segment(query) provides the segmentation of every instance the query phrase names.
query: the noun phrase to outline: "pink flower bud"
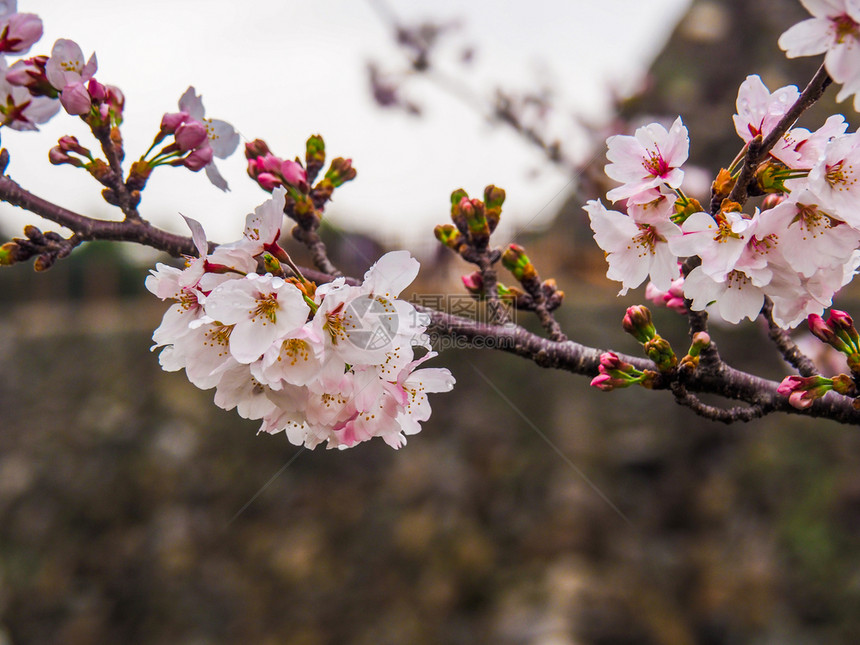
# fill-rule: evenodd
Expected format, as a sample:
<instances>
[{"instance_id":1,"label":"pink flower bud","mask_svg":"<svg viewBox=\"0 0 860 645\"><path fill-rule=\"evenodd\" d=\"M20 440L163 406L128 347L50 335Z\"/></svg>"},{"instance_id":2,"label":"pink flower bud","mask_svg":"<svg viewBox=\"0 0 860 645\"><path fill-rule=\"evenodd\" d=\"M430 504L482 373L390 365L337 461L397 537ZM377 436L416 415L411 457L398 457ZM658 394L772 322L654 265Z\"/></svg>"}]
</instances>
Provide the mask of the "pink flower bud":
<instances>
[{"instance_id":1,"label":"pink flower bud","mask_svg":"<svg viewBox=\"0 0 860 645\"><path fill-rule=\"evenodd\" d=\"M784 378L783 380L777 388L777 393L784 395L788 395L796 389L802 381L802 377L797 375L793 375Z\"/></svg>"},{"instance_id":2,"label":"pink flower bud","mask_svg":"<svg viewBox=\"0 0 860 645\"><path fill-rule=\"evenodd\" d=\"M607 370L620 369L624 364L618 356L618 355L613 352L605 352L600 355L600 368Z\"/></svg>"},{"instance_id":3,"label":"pink flower bud","mask_svg":"<svg viewBox=\"0 0 860 645\"><path fill-rule=\"evenodd\" d=\"M483 292L483 280L481 274L476 271L474 273L462 276L461 279L466 290L473 294L479 294Z\"/></svg>"},{"instance_id":4,"label":"pink flower bud","mask_svg":"<svg viewBox=\"0 0 860 645\"><path fill-rule=\"evenodd\" d=\"M112 85L105 85L106 93L106 99L113 109L121 112L124 106L125 99L123 93L120 88Z\"/></svg>"},{"instance_id":5,"label":"pink flower bud","mask_svg":"<svg viewBox=\"0 0 860 645\"><path fill-rule=\"evenodd\" d=\"M189 115L183 111L178 113L166 113L162 118L160 129L163 132L170 134L174 133L179 126L187 120Z\"/></svg>"},{"instance_id":6,"label":"pink flower bud","mask_svg":"<svg viewBox=\"0 0 860 645\"><path fill-rule=\"evenodd\" d=\"M195 149L183 159L178 161L180 164L185 166L194 172L196 172L200 170L210 163L211 163L214 155L212 148L208 146Z\"/></svg>"},{"instance_id":7,"label":"pink flower bud","mask_svg":"<svg viewBox=\"0 0 860 645\"><path fill-rule=\"evenodd\" d=\"M833 342L838 340L834 332L823 319L819 314L810 314L807 320L811 333L823 342L829 344L833 344Z\"/></svg>"},{"instance_id":8,"label":"pink flower bud","mask_svg":"<svg viewBox=\"0 0 860 645\"><path fill-rule=\"evenodd\" d=\"M175 139L181 151L185 152L199 147L208 141L208 133L206 127L201 123L197 121L186 121L177 127L175 131Z\"/></svg>"},{"instance_id":9,"label":"pink flower bud","mask_svg":"<svg viewBox=\"0 0 860 645\"><path fill-rule=\"evenodd\" d=\"M28 51L33 44L40 39L43 33L42 21L36 14L26 13L17 13L9 16L0 34L0 52L21 54Z\"/></svg>"},{"instance_id":10,"label":"pink flower bud","mask_svg":"<svg viewBox=\"0 0 860 645\"><path fill-rule=\"evenodd\" d=\"M840 329L847 330L852 329L854 325L852 317L847 312L839 310L832 309L829 317L827 323L832 329Z\"/></svg>"},{"instance_id":11,"label":"pink flower bud","mask_svg":"<svg viewBox=\"0 0 860 645\"><path fill-rule=\"evenodd\" d=\"M640 305L628 307L622 321L622 328L639 342L644 343L654 338L656 331L653 324L650 312L647 307Z\"/></svg>"},{"instance_id":12,"label":"pink flower bud","mask_svg":"<svg viewBox=\"0 0 860 645\"><path fill-rule=\"evenodd\" d=\"M814 400L822 397L829 391L833 389L832 380L819 375L815 375L808 377L803 377L796 375L785 377L777 388L777 392L789 398L789 404L798 409L804 409L808 408L813 404Z\"/></svg>"},{"instance_id":13,"label":"pink flower bud","mask_svg":"<svg viewBox=\"0 0 860 645\"><path fill-rule=\"evenodd\" d=\"M296 162L288 160L284 160L281 165L280 171L285 181L289 184L293 186L299 187L307 184L307 178L305 169L301 165Z\"/></svg>"},{"instance_id":14,"label":"pink flower bud","mask_svg":"<svg viewBox=\"0 0 860 645\"><path fill-rule=\"evenodd\" d=\"M271 173L266 172L258 173L255 178L259 185L265 190L270 192L282 184L280 179Z\"/></svg>"},{"instance_id":15,"label":"pink flower bud","mask_svg":"<svg viewBox=\"0 0 860 645\"><path fill-rule=\"evenodd\" d=\"M92 106L91 98L86 88L83 83L77 83L63 88L60 97L60 101L67 113L74 115L83 115L89 113Z\"/></svg>"},{"instance_id":16,"label":"pink flower bud","mask_svg":"<svg viewBox=\"0 0 860 645\"><path fill-rule=\"evenodd\" d=\"M606 373L601 373L590 382L590 385L603 391L613 391L616 387L616 379Z\"/></svg>"},{"instance_id":17,"label":"pink flower bud","mask_svg":"<svg viewBox=\"0 0 860 645\"><path fill-rule=\"evenodd\" d=\"M105 86L93 78L88 81L87 86L87 90L91 98L96 101L103 101L107 95Z\"/></svg>"},{"instance_id":18,"label":"pink flower bud","mask_svg":"<svg viewBox=\"0 0 860 645\"><path fill-rule=\"evenodd\" d=\"M91 153L88 149L82 146L79 142L76 137L69 135L64 135L58 140L59 148L65 152L74 152L81 155L89 157Z\"/></svg>"},{"instance_id":19,"label":"pink flower bud","mask_svg":"<svg viewBox=\"0 0 860 645\"><path fill-rule=\"evenodd\" d=\"M281 173L281 167L284 162L284 160L271 153L264 154L266 155L258 157L253 160L262 171L273 173Z\"/></svg>"}]
</instances>

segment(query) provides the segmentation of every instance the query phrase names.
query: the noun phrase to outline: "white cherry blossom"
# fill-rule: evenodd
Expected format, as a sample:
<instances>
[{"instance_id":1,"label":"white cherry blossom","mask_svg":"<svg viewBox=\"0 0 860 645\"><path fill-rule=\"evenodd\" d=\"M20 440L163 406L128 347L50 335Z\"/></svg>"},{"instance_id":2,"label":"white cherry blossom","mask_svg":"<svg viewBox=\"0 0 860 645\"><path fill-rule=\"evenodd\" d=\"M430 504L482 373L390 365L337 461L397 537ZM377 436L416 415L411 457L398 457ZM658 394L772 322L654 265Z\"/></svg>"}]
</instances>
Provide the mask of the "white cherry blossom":
<instances>
[{"instance_id":1,"label":"white cherry blossom","mask_svg":"<svg viewBox=\"0 0 860 645\"><path fill-rule=\"evenodd\" d=\"M637 287L649 277L656 287L667 291L679 274L676 255L670 250L668 240L680 234L680 229L668 219L651 218L646 222L640 222L627 215L606 209L601 202L592 200L587 203L585 207L590 219L596 242L605 251L609 268L606 276L623 284L619 295L626 294L628 289Z\"/></svg>"}]
</instances>

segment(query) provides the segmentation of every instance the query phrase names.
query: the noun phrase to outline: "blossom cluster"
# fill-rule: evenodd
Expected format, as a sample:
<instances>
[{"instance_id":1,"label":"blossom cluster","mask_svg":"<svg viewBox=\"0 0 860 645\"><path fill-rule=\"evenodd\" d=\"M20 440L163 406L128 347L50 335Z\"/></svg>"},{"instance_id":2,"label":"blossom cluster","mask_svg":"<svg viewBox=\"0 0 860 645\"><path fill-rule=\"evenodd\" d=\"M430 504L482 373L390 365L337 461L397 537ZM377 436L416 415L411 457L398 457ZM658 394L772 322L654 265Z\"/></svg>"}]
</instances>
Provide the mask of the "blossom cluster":
<instances>
[{"instance_id":1,"label":"blossom cluster","mask_svg":"<svg viewBox=\"0 0 860 645\"><path fill-rule=\"evenodd\" d=\"M58 39L53 45L50 56L40 55L15 61L10 67L4 55L25 53L42 37L42 21L36 14L19 14L15 0L0 3L0 125L17 130L35 130L63 109L67 114L79 116L94 130L109 132L112 140L121 144L121 138L114 130L122 123L125 98L119 88L99 82L95 77L98 67L96 55L85 56L79 44L69 39ZM229 187L215 166L212 159L229 157L238 146L239 135L231 125L223 121L206 117L202 101L192 86L179 98L179 112L165 114L152 146L133 168L129 185L138 189L146 182L152 169L160 165L183 166L195 172L202 169L213 184L225 191ZM63 137L50 154L51 163L83 167L98 175L91 152L79 144L74 137ZM157 145L170 136L173 140L149 157Z\"/></svg>"},{"instance_id":2,"label":"blossom cluster","mask_svg":"<svg viewBox=\"0 0 860 645\"><path fill-rule=\"evenodd\" d=\"M278 243L284 214L285 188L275 188L272 197L247 216L243 238L210 251L201 224L187 217L199 257L189 259L184 269L159 264L146 281L147 288L160 299L174 301L153 335L156 347L161 347L160 364L167 371L184 369L189 380L200 389L215 388L215 404L227 410L235 408L242 417L261 421L260 431L274 433L284 431L291 442L311 448L325 441L329 447L347 448L377 436L396 449L405 444L407 435L416 434L431 412L427 394L451 390L454 380L447 368L416 368L436 354L429 351L416 360L415 347L429 350L425 320L411 304L396 297L417 275L419 263L404 250L388 253L369 269L362 284L355 286L341 277L319 287L300 277L284 277L279 260L290 262ZM259 261L276 272L257 273Z\"/></svg>"},{"instance_id":3,"label":"blossom cluster","mask_svg":"<svg viewBox=\"0 0 860 645\"><path fill-rule=\"evenodd\" d=\"M622 184L606 193L609 201L623 201L622 211L610 210L597 200L585 205L598 245L606 252L609 278L622 282L622 294L650 278L646 296L683 312L687 298L694 310L708 309L730 323L758 316L767 296L773 303L773 319L782 327L792 327L830 306L835 293L855 276L860 260L860 133L849 133L843 115L832 115L815 132L799 127L787 128L768 151L767 159L755 169L755 193L766 196L759 208L747 209L730 199L748 145L767 139L801 97L797 87L791 85L771 92L758 76L751 75L740 85L733 122L744 147L730 168L719 171L711 191L718 202L710 213L682 192L683 168L689 152L688 132L678 117L669 130L657 123L637 129L633 136L619 135L608 138L606 175ZM842 85L837 100L854 95L855 108L860 110L860 4L854 0L800 0L813 16L787 30L778 41L789 57L825 54L824 67L832 79ZM681 260L694 257L686 277L679 272Z\"/></svg>"},{"instance_id":4,"label":"blossom cluster","mask_svg":"<svg viewBox=\"0 0 860 645\"><path fill-rule=\"evenodd\" d=\"M757 170L755 180L761 194L767 195L759 208L747 212L737 203L724 199L716 213L705 212L697 201L686 196L681 188L689 144L687 132L679 117L668 131L657 123L638 129L633 136L619 135L608 139L606 175L623 183L606 195L611 200L625 199L626 213L610 210L597 200L586 204L597 243L607 254L609 277L622 282L622 293L650 278L649 298L678 306L679 288L697 311L707 307L732 324L744 318L755 319L768 296L773 301L773 319L783 327L793 327L811 314L818 314L831 305L834 294L852 278L860 262L860 133L848 133L843 115L833 115L815 132L794 126L781 137ZM753 140L768 136L800 96L794 85L770 92L758 76L748 76L739 89L733 124L745 147ZM737 175L724 170L714 184L714 192L727 197ZM679 260L693 256L699 260L684 279L679 272Z\"/></svg>"}]
</instances>

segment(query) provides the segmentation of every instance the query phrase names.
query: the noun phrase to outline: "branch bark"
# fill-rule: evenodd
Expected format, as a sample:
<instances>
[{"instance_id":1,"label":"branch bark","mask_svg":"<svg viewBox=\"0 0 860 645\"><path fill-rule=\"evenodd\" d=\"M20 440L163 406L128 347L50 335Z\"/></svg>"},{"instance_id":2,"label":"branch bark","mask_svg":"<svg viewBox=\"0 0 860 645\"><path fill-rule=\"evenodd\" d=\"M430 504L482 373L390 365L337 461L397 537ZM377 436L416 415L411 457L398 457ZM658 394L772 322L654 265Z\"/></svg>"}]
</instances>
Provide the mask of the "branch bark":
<instances>
[{"instance_id":1,"label":"branch bark","mask_svg":"<svg viewBox=\"0 0 860 645\"><path fill-rule=\"evenodd\" d=\"M653 389L671 390L675 382L675 395L679 402L708 418L722 421L744 420L774 411L831 419L845 424L860 424L860 410L855 409L851 398L831 392L803 412L789 405L787 397L777 394L778 383L731 368L717 357L713 362L704 362L691 374L685 373L681 384L678 373L660 376ZM597 376L601 353L607 350L589 347L569 340L559 342L534 334L515 324L492 325L415 305L417 310L428 315L430 320L428 331L460 344L465 348L495 349L519 356L546 368L551 368L591 377ZM108 221L91 218L68 210L30 193L8 177L0 178L0 199L69 228L81 239L134 242L160 250L174 256L197 255L192 238L168 233L142 220ZM741 408L724 410L698 403L688 396L690 392L716 394L754 407L756 412L740 412ZM641 370L654 370L654 365L645 358L619 354L620 358ZM300 267L305 277L318 283L330 282L333 276L318 270ZM353 278L349 283L358 284Z\"/></svg>"}]
</instances>

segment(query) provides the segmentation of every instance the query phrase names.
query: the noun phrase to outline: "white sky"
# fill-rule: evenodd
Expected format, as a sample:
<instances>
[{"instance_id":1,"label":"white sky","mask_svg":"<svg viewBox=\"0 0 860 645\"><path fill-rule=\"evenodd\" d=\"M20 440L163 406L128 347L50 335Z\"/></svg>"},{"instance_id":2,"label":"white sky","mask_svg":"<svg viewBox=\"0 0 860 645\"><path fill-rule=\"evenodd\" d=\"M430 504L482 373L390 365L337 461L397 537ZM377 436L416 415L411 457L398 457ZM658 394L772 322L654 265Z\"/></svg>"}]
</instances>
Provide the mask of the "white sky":
<instances>
[{"instance_id":1,"label":"white sky","mask_svg":"<svg viewBox=\"0 0 860 645\"><path fill-rule=\"evenodd\" d=\"M303 154L306 136L318 132L325 138L329 157L352 157L359 178L339 190L327 213L335 223L361 230L378 229L386 239L401 237L409 246L430 246L433 225L447 221L450 191L460 187L477 196L489 182L506 188L508 197L502 220L509 228L545 222L562 203L569 177L551 168L536 175L532 170L546 166L540 154L504 128L490 128L481 116L425 80L409 84L408 95L426 109L422 119L374 107L364 68L370 58L389 68L401 68L403 61L384 24L364 0L257 0L247 3L224 0L153 0L127 3L114 0L19 0L18 11L39 13L45 24L45 36L29 54L49 53L54 40L63 36L78 41L87 56L95 49L99 63L98 80L119 86L126 94L125 133L127 165L149 147L163 113L175 111L177 99L190 84L203 96L208 116L230 121L246 140L263 137L277 155L288 158ZM610 88L631 90L690 0L506 0L502 2L447 0L425 3L390 0L391 7L406 21L428 17L440 20L457 19L462 27L446 40L444 65L484 96L491 96L493 87L533 89L549 81L559 94L559 105L594 120L604 117ZM184 233L179 211L201 221L213 241L228 241L240 235L245 214L267 197L247 176L241 147L231 158L217 164L233 190L225 195L209 184L203 173L193 174L182 168L158 168L144 193L140 212L159 226ZM99 196L100 186L81 170L48 165L47 151L62 134L76 134L84 145L95 144L77 119L60 114L39 133L2 132L3 145L12 153L8 173L27 189L79 212L105 216L110 212ZM571 119L557 126L574 154L584 155ZM474 45L477 57L467 70L455 64L456 54L466 44ZM37 219L14 217L3 207L3 230Z\"/></svg>"}]
</instances>

